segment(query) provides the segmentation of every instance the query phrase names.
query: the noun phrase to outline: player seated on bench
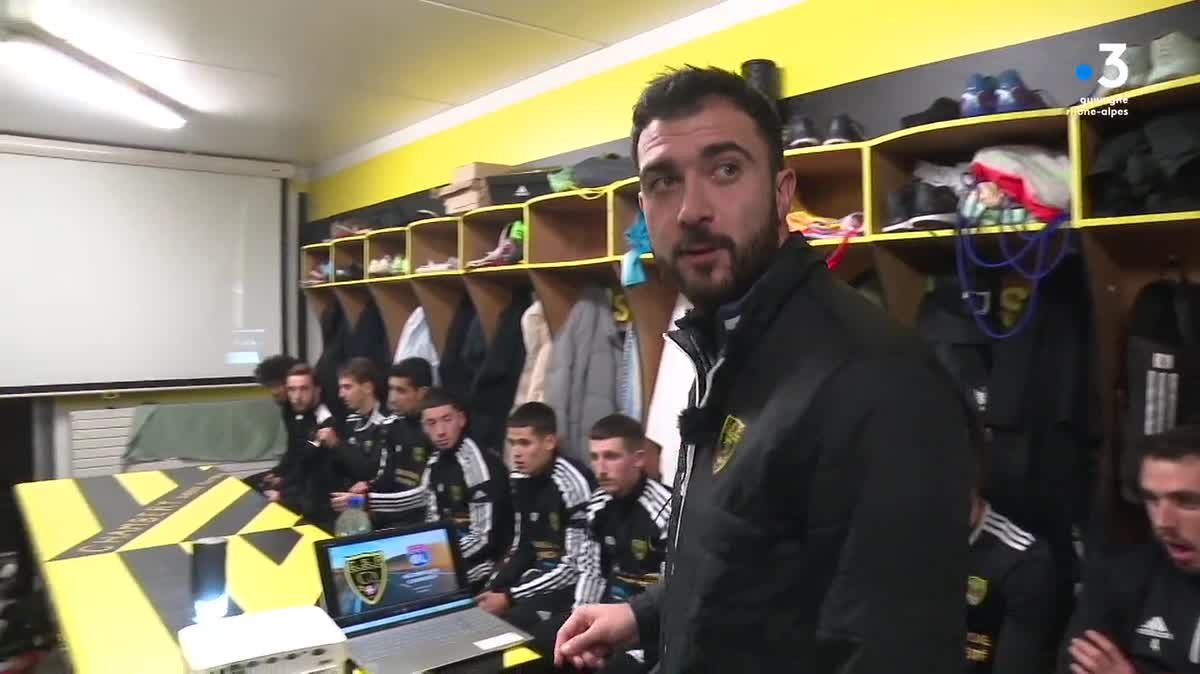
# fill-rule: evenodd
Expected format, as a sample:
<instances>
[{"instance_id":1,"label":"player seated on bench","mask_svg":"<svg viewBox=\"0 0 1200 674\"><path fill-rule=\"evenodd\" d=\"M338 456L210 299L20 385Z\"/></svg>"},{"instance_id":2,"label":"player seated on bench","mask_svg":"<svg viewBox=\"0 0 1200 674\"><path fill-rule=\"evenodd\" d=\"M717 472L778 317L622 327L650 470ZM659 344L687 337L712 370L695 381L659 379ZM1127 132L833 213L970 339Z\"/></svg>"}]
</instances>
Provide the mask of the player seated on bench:
<instances>
[{"instance_id":1,"label":"player seated on bench","mask_svg":"<svg viewBox=\"0 0 1200 674\"><path fill-rule=\"evenodd\" d=\"M590 469L559 453L555 412L544 403L531 402L517 407L508 420L507 439L514 470L511 476L516 527L513 546L488 585L488 590L477 597L478 606L526 630L551 616L569 610L574 603L580 568L587 550L587 503L595 484Z\"/></svg>"},{"instance_id":2,"label":"player seated on bench","mask_svg":"<svg viewBox=\"0 0 1200 674\"><path fill-rule=\"evenodd\" d=\"M349 411L341 426L346 436L340 438L332 431L322 431L321 443L331 449L332 467L338 492L366 493L371 482L380 476L386 461L385 447L387 430L383 413L376 394L377 370L373 362L367 358L357 357L340 366L338 373L339 395Z\"/></svg>"},{"instance_id":3,"label":"player seated on bench","mask_svg":"<svg viewBox=\"0 0 1200 674\"><path fill-rule=\"evenodd\" d=\"M592 495L588 506L588 547L574 601L577 607L592 603L619 603L628 601L659 581L665 557L671 493L668 487L647 475L645 468L645 435L640 423L624 415L616 414L599 419L590 431L590 452L592 467L600 486ZM656 643L625 649L609 657L603 670L607 674L644 672L657 662ZM558 629L569 616L563 612L532 629L534 648L543 653L552 653ZM574 671L568 664L562 670Z\"/></svg>"},{"instance_id":4,"label":"player seated on bench","mask_svg":"<svg viewBox=\"0 0 1200 674\"><path fill-rule=\"evenodd\" d=\"M423 491L421 479L431 455L431 445L421 426L420 409L425 396L432 386L432 368L427 360L420 358L407 358L392 366L388 379L388 414L383 421L383 452L379 459L383 462L374 480L368 482L361 493L389 494L414 490ZM409 499L409 510L371 512L371 519L376 528L403 526L424 523L428 504L420 499ZM344 511L355 492L336 492L330 495L330 504L336 512Z\"/></svg>"},{"instance_id":5,"label":"player seated on bench","mask_svg":"<svg viewBox=\"0 0 1200 674\"><path fill-rule=\"evenodd\" d=\"M465 434L468 418L464 404L444 389L432 388L425 395L421 410L422 428L436 450L427 462L419 487L393 493L367 492L366 509L372 513L392 513L409 511L415 507L426 507L426 521L446 520L455 525L468 582L477 593L495 570L495 565L511 542L513 519L507 472L500 458L494 452L480 447Z\"/></svg>"}]
</instances>

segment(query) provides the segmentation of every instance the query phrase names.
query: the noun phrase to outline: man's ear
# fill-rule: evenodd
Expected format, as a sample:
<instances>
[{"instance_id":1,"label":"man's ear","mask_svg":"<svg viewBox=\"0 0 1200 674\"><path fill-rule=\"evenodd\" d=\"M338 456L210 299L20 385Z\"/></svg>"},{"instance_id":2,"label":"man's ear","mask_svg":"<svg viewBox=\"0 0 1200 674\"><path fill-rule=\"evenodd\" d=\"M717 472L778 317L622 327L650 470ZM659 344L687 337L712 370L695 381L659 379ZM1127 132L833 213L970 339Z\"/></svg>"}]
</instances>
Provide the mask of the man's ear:
<instances>
[{"instance_id":1,"label":"man's ear","mask_svg":"<svg viewBox=\"0 0 1200 674\"><path fill-rule=\"evenodd\" d=\"M786 230L786 218L791 208L792 202L795 196L797 180L794 170L785 168L776 175L776 203L778 220Z\"/></svg>"},{"instance_id":2,"label":"man's ear","mask_svg":"<svg viewBox=\"0 0 1200 674\"><path fill-rule=\"evenodd\" d=\"M416 388L418 399L423 399L428 393L431 387L427 386L421 386Z\"/></svg>"},{"instance_id":3,"label":"man's ear","mask_svg":"<svg viewBox=\"0 0 1200 674\"><path fill-rule=\"evenodd\" d=\"M550 446L557 448L559 443L559 439L557 433L550 433L543 437Z\"/></svg>"}]
</instances>

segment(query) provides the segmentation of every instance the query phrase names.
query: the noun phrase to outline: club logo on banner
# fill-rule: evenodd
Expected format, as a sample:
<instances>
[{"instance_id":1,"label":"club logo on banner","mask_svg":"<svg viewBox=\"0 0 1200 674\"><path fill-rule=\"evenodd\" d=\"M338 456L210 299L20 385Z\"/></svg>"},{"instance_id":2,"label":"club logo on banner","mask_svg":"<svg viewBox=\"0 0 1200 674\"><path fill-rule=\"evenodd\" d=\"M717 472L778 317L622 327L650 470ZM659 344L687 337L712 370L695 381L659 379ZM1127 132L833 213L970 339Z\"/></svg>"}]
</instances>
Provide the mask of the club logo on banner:
<instances>
[{"instance_id":1,"label":"club logo on banner","mask_svg":"<svg viewBox=\"0 0 1200 674\"><path fill-rule=\"evenodd\" d=\"M386 560L382 551L374 551L346 557L343 571L351 590L361 599L371 605L377 604L381 599L387 583L387 575L385 571Z\"/></svg>"}]
</instances>

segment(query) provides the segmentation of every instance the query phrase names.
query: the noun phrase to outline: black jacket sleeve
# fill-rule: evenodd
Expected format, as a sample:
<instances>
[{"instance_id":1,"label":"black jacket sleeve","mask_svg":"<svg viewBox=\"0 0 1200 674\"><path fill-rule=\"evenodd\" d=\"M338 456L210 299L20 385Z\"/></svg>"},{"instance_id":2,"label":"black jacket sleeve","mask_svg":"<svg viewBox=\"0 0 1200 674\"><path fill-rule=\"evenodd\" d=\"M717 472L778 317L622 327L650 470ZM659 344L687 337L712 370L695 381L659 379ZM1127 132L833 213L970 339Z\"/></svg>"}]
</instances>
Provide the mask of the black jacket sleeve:
<instances>
[{"instance_id":1,"label":"black jacket sleeve","mask_svg":"<svg viewBox=\"0 0 1200 674\"><path fill-rule=\"evenodd\" d=\"M514 530L513 543L506 557L502 560L496 573L489 584L490 589L497 591L507 591L518 582L522 573L533 566L536 558L532 544L527 540L529 533L527 528L521 528L521 521L523 506L518 496L514 495L513 508ZM519 478L510 478L510 482L516 483ZM519 490L514 483L514 493Z\"/></svg>"},{"instance_id":2,"label":"black jacket sleeve","mask_svg":"<svg viewBox=\"0 0 1200 674\"><path fill-rule=\"evenodd\" d=\"M997 642L992 669L992 674L1041 674L1052 670L1055 649L1054 618L1057 592L1055 580L1055 570L1048 546L1039 540L1029 549L1028 554L1004 579L1002 591L1005 601L1006 611Z\"/></svg>"},{"instance_id":3,"label":"black jacket sleeve","mask_svg":"<svg viewBox=\"0 0 1200 674\"><path fill-rule=\"evenodd\" d=\"M934 362L908 358L872 358L850 364L827 383L821 398L829 403L822 429L825 447L851 457L822 457L821 462L842 467L850 460L864 472L835 577L822 605L816 634L818 662L812 671L833 674L960 674L963 668L966 626L963 589L968 567L970 484L973 475L966 403L948 377Z\"/></svg>"},{"instance_id":4,"label":"black jacket sleeve","mask_svg":"<svg viewBox=\"0 0 1200 674\"><path fill-rule=\"evenodd\" d=\"M1143 554L1142 548L1109 557L1093 554L1093 558L1085 568L1082 591L1078 598L1075 610L1059 649L1058 674L1071 674L1072 659L1068 650L1071 641L1090 629L1101 633L1125 651L1124 631L1131 622L1131 611L1142 591L1150 562L1149 555Z\"/></svg>"},{"instance_id":5,"label":"black jacket sleeve","mask_svg":"<svg viewBox=\"0 0 1200 674\"><path fill-rule=\"evenodd\" d=\"M637 624L639 643L644 647L657 646L659 640L660 620L660 607L663 588L663 583L661 582L646 589L646 591L635 596L630 601Z\"/></svg>"}]
</instances>

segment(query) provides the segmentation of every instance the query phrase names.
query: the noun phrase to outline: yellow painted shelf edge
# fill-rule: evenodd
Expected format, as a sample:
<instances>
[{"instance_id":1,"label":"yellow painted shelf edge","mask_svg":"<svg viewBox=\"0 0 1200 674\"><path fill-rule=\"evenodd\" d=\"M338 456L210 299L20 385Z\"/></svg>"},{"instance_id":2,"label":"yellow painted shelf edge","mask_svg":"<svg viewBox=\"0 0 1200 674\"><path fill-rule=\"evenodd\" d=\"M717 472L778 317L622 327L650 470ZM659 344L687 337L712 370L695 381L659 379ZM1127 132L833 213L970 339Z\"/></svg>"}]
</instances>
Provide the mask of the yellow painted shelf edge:
<instances>
[{"instance_id":1,"label":"yellow painted shelf edge","mask_svg":"<svg viewBox=\"0 0 1200 674\"><path fill-rule=\"evenodd\" d=\"M1195 211L1181 211L1161 213L1137 214L1133 215L1093 218L1087 218L1080 220L1077 226L1083 228L1090 227L1125 226L1194 220L1200 220L1200 210Z\"/></svg>"},{"instance_id":2,"label":"yellow painted shelf edge","mask_svg":"<svg viewBox=\"0 0 1200 674\"><path fill-rule=\"evenodd\" d=\"M368 239L371 238L382 235L394 234L407 232L407 226L400 226L396 227L390 227L371 231L366 235Z\"/></svg>"},{"instance_id":3,"label":"yellow painted shelf edge","mask_svg":"<svg viewBox=\"0 0 1200 674\"><path fill-rule=\"evenodd\" d=\"M526 206L531 207L537 204L561 199L578 198L585 200L598 200L607 195L608 188L583 188L572 190L552 193L538 196L530 199L525 202Z\"/></svg>"},{"instance_id":4,"label":"yellow painted shelf edge","mask_svg":"<svg viewBox=\"0 0 1200 674\"><path fill-rule=\"evenodd\" d=\"M516 263L518 264L490 266L464 269L463 274L469 276L517 270L525 270L529 268L529 265L525 263Z\"/></svg>"},{"instance_id":5,"label":"yellow painted shelf edge","mask_svg":"<svg viewBox=\"0 0 1200 674\"><path fill-rule=\"evenodd\" d=\"M1046 108L1041 109L983 115L962 118L907 128L903 129L866 141L867 145L876 146L914 135L921 135L945 129L970 126L979 126L1017 120L1040 118L1066 117L1068 108Z\"/></svg>"},{"instance_id":6,"label":"yellow painted shelf edge","mask_svg":"<svg viewBox=\"0 0 1200 674\"><path fill-rule=\"evenodd\" d=\"M606 190L614 192L630 185L634 185L640 182L640 176L634 176L632 177L616 181L608 185Z\"/></svg>"},{"instance_id":7,"label":"yellow painted shelf edge","mask_svg":"<svg viewBox=\"0 0 1200 674\"><path fill-rule=\"evenodd\" d=\"M407 278L414 279L432 278L443 277L462 276L465 271L458 269L454 269L450 270L445 270L421 272L412 272Z\"/></svg>"},{"instance_id":8,"label":"yellow painted shelf edge","mask_svg":"<svg viewBox=\"0 0 1200 674\"><path fill-rule=\"evenodd\" d=\"M408 280L411 276L411 274L396 274L398 275L382 276L377 276L367 279L367 283L372 284L377 284L394 283Z\"/></svg>"},{"instance_id":9,"label":"yellow painted shelf edge","mask_svg":"<svg viewBox=\"0 0 1200 674\"><path fill-rule=\"evenodd\" d=\"M477 208L462 214L461 217L464 220L473 216L491 212L496 212L510 210L522 210L526 207L524 203L514 203L512 204L499 204Z\"/></svg>"},{"instance_id":10,"label":"yellow painted shelf edge","mask_svg":"<svg viewBox=\"0 0 1200 674\"><path fill-rule=\"evenodd\" d=\"M301 249L305 251L310 250L314 250L324 248L330 248L333 244L330 242L320 242L322 243L317 243L305 245Z\"/></svg>"},{"instance_id":11,"label":"yellow painted shelf edge","mask_svg":"<svg viewBox=\"0 0 1200 674\"><path fill-rule=\"evenodd\" d=\"M438 216L440 217L422 219L410 223L406 226L410 230L417 227L437 223L445 223L461 221L461 217L457 216Z\"/></svg>"},{"instance_id":12,"label":"yellow painted shelf edge","mask_svg":"<svg viewBox=\"0 0 1200 674\"><path fill-rule=\"evenodd\" d=\"M1089 103L1072 106L1071 110L1087 110L1107 106L1118 100L1125 99L1137 99L1176 89L1181 89L1200 85L1200 74L1198 74L1145 86L1109 96Z\"/></svg>"},{"instance_id":13,"label":"yellow painted shelf edge","mask_svg":"<svg viewBox=\"0 0 1200 674\"><path fill-rule=\"evenodd\" d=\"M859 149L867 146L870 141L861 141L859 142L826 144L785 150L784 155L785 159L791 157Z\"/></svg>"},{"instance_id":14,"label":"yellow painted shelf edge","mask_svg":"<svg viewBox=\"0 0 1200 674\"><path fill-rule=\"evenodd\" d=\"M950 229L916 230L889 232L874 234L861 238L865 243L906 240L952 238L958 235L958 230ZM1006 233L1013 233L1036 232L1045 228L1045 223L1037 222L1031 222L1023 224L986 226L966 229L965 233L970 236L985 236ZM1065 224L1062 228L1071 228Z\"/></svg>"},{"instance_id":15,"label":"yellow painted shelf edge","mask_svg":"<svg viewBox=\"0 0 1200 674\"><path fill-rule=\"evenodd\" d=\"M336 238L330 244L335 245L353 242L361 242L366 240L367 235L359 235Z\"/></svg>"}]
</instances>

